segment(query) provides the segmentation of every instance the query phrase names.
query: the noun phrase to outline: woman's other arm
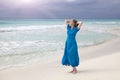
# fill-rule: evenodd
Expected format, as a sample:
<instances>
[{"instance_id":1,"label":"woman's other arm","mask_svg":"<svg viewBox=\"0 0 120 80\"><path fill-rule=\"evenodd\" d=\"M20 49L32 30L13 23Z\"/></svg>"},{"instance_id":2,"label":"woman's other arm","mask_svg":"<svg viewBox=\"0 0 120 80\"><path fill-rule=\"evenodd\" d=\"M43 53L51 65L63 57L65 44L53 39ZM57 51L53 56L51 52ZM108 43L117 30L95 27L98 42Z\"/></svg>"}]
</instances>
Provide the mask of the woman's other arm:
<instances>
[{"instance_id":1,"label":"woman's other arm","mask_svg":"<svg viewBox=\"0 0 120 80\"><path fill-rule=\"evenodd\" d=\"M83 23L84 22L78 22L78 29L80 29Z\"/></svg>"}]
</instances>

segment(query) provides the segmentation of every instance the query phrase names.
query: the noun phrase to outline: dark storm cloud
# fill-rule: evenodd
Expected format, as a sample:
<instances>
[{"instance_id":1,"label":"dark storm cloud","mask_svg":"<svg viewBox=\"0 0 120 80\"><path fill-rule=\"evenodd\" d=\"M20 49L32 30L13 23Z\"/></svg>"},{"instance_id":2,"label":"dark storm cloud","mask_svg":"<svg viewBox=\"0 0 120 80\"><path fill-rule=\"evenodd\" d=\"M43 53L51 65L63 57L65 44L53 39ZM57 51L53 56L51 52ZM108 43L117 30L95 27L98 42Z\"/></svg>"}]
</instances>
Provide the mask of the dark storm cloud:
<instances>
[{"instance_id":1,"label":"dark storm cloud","mask_svg":"<svg viewBox=\"0 0 120 80\"><path fill-rule=\"evenodd\" d=\"M38 0L36 0L36 2L37 3L26 6L18 6L9 2L6 1L8 0L0 0L0 18L120 18L120 1L118 0L46 0L43 2L42 2Z\"/></svg>"}]
</instances>

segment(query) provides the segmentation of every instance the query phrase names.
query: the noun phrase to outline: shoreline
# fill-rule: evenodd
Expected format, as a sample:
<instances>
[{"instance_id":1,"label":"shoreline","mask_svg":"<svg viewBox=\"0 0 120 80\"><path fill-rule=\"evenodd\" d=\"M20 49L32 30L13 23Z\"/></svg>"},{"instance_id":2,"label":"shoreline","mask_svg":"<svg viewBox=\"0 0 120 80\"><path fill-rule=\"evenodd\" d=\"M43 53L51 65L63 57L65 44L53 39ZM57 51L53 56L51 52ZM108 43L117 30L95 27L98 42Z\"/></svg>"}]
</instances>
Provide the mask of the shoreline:
<instances>
[{"instance_id":1,"label":"shoreline","mask_svg":"<svg viewBox=\"0 0 120 80\"><path fill-rule=\"evenodd\" d=\"M32 63L34 64L27 65L23 67L15 67L9 68L2 70L0 70L0 80L34 80L45 80L49 79L62 80L68 80L66 79L73 80L79 80L77 79L86 80L98 80L96 79L105 80L119 80L120 78L119 76L120 72L120 62L119 64L120 58L119 60L120 54L120 44L119 46L120 40L120 30L112 30L114 31L110 32L119 36L116 38L99 45L91 46L92 47L79 48L80 60L80 66L77 67L79 72L75 75L68 73L71 68L72 67L68 67L62 66L61 61L62 55L64 55L59 53L57 54L52 55L44 58L40 60L42 61L38 63Z\"/></svg>"},{"instance_id":2,"label":"shoreline","mask_svg":"<svg viewBox=\"0 0 120 80\"><path fill-rule=\"evenodd\" d=\"M56 52L49 52L51 55L45 55L43 57L40 57L41 59L35 62L34 61L32 62L32 61L30 63L28 62L28 63L19 63L19 64L13 64L14 65L2 66L2 67L0 67L0 72L1 70L9 69L9 68L16 68L17 66L19 69L20 67L30 66L30 65L33 65L34 63L36 63L36 64L42 64L42 63L39 63L41 60L43 60L49 57L48 56L50 56L52 59L53 55L57 57L58 55L62 57L62 55L61 54L63 53L63 50L60 51L60 54L59 53L58 54L55 54ZM112 30L111 31L107 31L107 33L109 33L115 36L113 39L105 40L105 41L99 43L97 43L93 45L83 46L82 47L79 47L79 51L81 53L83 51L83 54L85 49L87 49L87 48L91 48L96 46L99 46L103 44L105 44L112 41L113 40L119 37L120 35L118 35L117 30L115 30L115 32ZM18 56L13 54L12 56ZM8 56L8 55L3 55L3 56ZM54 54L51 54L51 53L54 53ZM82 48L83 50L81 50ZM119 30L118 30L119 31ZM1 57L1 56L0 56ZM33 63L33 64L32 63Z\"/></svg>"},{"instance_id":3,"label":"shoreline","mask_svg":"<svg viewBox=\"0 0 120 80\"><path fill-rule=\"evenodd\" d=\"M99 46L106 45L108 43L108 44L114 41L114 40L119 39L120 36L120 34L119 34L120 30L118 30L116 29L116 30L107 31L108 33L110 33L116 36L115 38L91 46L84 46L84 47L80 47L78 49L80 54L80 58L82 56L84 57L85 55L82 55L84 53L86 54L86 53L89 53L89 51L91 52L91 50L90 49L92 49L93 52L93 48L99 47ZM54 54L52 55L52 54L51 55L45 55L46 56L40 57L41 59L37 61L34 62L34 63L28 63L28 64L14 64L14 65L5 66L5 67L0 68L0 71L2 71L2 70L10 69L10 68L23 68L31 65L34 65L34 64L42 64L46 62L45 60L48 58L53 60L52 58L53 58L57 60L57 58L54 58L60 56L62 57L62 53L63 53L63 51L61 51L60 53L57 54L55 54L55 52L53 52ZM83 60L82 61L86 60L87 58L84 59L83 57ZM42 61L44 61L44 62L41 63L40 61L42 60ZM89 50L89 51L85 51L86 49ZM52 52L49 52L52 53ZM82 54L81 53L82 53ZM49 56L49 57L48 57ZM54 60L55 61L55 60ZM38 62L39 61L39 62Z\"/></svg>"}]
</instances>

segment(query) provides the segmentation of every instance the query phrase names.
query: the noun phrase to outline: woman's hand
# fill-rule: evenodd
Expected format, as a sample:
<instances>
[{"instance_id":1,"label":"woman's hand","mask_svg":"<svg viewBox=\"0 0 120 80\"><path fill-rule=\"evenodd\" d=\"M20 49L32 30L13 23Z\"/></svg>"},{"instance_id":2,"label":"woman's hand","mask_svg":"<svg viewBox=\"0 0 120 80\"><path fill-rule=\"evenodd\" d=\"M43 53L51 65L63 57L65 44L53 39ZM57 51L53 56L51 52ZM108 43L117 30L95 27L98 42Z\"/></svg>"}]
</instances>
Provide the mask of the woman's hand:
<instances>
[{"instance_id":1,"label":"woman's hand","mask_svg":"<svg viewBox=\"0 0 120 80\"><path fill-rule=\"evenodd\" d=\"M82 21L80 22L78 22L78 29L80 29L83 23Z\"/></svg>"},{"instance_id":2,"label":"woman's hand","mask_svg":"<svg viewBox=\"0 0 120 80\"><path fill-rule=\"evenodd\" d=\"M70 21L66 19L65 18L65 23L66 25L70 24Z\"/></svg>"}]
</instances>

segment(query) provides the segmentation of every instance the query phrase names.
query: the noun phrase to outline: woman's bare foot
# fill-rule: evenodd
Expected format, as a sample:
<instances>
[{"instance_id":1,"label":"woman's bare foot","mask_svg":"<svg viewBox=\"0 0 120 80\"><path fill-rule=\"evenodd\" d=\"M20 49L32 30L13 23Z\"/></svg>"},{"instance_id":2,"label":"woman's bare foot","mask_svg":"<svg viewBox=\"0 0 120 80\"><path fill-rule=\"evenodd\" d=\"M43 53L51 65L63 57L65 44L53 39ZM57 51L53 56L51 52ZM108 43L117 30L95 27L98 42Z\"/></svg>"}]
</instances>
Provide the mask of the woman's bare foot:
<instances>
[{"instance_id":1,"label":"woman's bare foot","mask_svg":"<svg viewBox=\"0 0 120 80\"><path fill-rule=\"evenodd\" d=\"M75 70L71 73L75 74L78 73L78 72L79 71Z\"/></svg>"},{"instance_id":2,"label":"woman's bare foot","mask_svg":"<svg viewBox=\"0 0 120 80\"><path fill-rule=\"evenodd\" d=\"M72 73L75 74L78 72L76 68L74 66Z\"/></svg>"}]
</instances>

